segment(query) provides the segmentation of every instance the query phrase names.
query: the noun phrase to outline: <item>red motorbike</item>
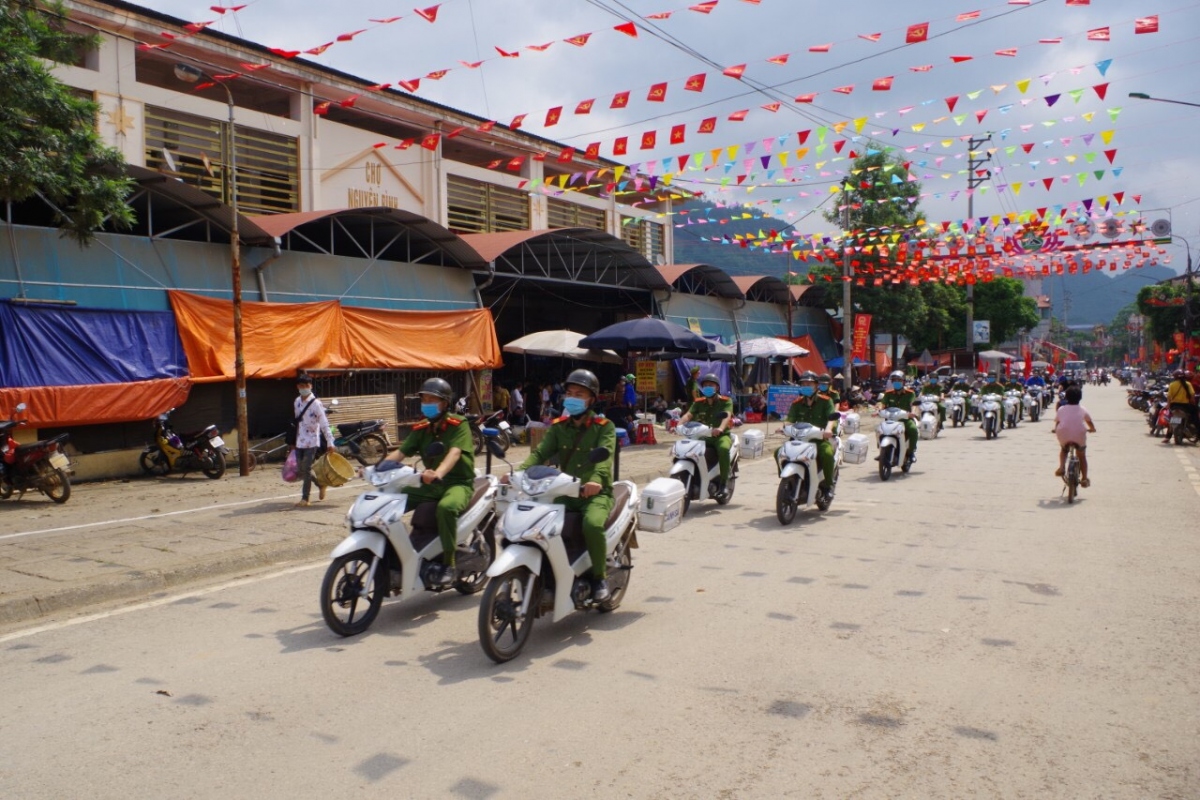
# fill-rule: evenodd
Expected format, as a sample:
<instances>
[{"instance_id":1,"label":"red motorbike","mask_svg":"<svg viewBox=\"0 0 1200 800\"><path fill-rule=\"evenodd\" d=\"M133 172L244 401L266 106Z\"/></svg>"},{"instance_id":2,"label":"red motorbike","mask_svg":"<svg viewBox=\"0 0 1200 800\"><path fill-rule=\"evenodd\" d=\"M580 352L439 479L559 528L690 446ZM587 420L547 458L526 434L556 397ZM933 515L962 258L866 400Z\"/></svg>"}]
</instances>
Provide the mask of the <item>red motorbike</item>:
<instances>
[{"instance_id":1,"label":"red motorbike","mask_svg":"<svg viewBox=\"0 0 1200 800\"><path fill-rule=\"evenodd\" d=\"M0 422L0 500L9 499L15 490L20 492L18 499L31 489L40 491L56 503L65 503L70 497L71 487L68 475L70 468L69 460L61 448L69 438L69 434L61 434L51 439L38 441L27 445L19 445L12 436L12 431L27 421L14 419ZM24 412L28 406L22 403L16 406L16 414Z\"/></svg>"}]
</instances>

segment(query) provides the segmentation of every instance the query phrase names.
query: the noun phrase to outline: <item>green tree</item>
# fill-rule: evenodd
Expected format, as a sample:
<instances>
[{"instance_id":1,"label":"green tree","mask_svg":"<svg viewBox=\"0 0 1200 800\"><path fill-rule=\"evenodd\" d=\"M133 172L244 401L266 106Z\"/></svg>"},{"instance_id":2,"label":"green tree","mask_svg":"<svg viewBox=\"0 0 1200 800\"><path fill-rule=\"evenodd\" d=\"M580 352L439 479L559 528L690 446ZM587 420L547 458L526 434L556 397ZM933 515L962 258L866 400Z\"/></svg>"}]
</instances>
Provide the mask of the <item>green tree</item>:
<instances>
[{"instance_id":1,"label":"green tree","mask_svg":"<svg viewBox=\"0 0 1200 800\"><path fill-rule=\"evenodd\" d=\"M29 0L0 0L0 201L19 202L40 194L57 208L56 223L84 245L107 220L119 226L129 226L134 214L125 201L133 185L124 175L124 160L119 152L103 144L96 129L97 104L77 96L54 77L46 60L71 64L81 48L94 47L97 38L73 33L64 28L65 12L60 3L43 4Z\"/></svg>"},{"instance_id":2,"label":"green tree","mask_svg":"<svg viewBox=\"0 0 1200 800\"><path fill-rule=\"evenodd\" d=\"M977 283L974 291L975 319L989 321L993 346L1015 337L1020 330L1034 328L1040 320L1036 302L1033 298L1024 296L1024 285L1021 279L998 277L990 281Z\"/></svg>"},{"instance_id":3,"label":"green tree","mask_svg":"<svg viewBox=\"0 0 1200 800\"><path fill-rule=\"evenodd\" d=\"M1173 337L1175 332L1182 332L1188 315L1184 305L1187 299L1187 287L1173 284L1156 284L1141 287L1136 300L1137 309L1146 319L1146 336L1150 340L1166 346L1173 346L1174 342ZM1194 327L1200 318L1200 298L1192 297L1191 319Z\"/></svg>"}]
</instances>

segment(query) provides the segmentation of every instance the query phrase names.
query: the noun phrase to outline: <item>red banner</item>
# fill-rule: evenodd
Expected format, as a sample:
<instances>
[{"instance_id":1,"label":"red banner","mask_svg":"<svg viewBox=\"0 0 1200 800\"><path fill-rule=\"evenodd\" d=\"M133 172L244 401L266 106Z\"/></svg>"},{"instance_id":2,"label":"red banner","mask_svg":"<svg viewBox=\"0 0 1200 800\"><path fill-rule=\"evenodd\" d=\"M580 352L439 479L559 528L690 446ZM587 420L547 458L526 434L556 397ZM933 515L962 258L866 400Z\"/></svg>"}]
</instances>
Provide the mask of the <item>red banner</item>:
<instances>
[{"instance_id":1,"label":"red banner","mask_svg":"<svg viewBox=\"0 0 1200 800\"><path fill-rule=\"evenodd\" d=\"M1180 332L1177 332L1173 334L1176 349L1182 353L1185 352L1185 348L1186 344L1184 334Z\"/></svg>"},{"instance_id":2,"label":"red banner","mask_svg":"<svg viewBox=\"0 0 1200 800\"><path fill-rule=\"evenodd\" d=\"M868 350L868 338L871 320L871 315L863 314L854 315L853 322L853 340L852 359L857 360L867 360Z\"/></svg>"}]
</instances>

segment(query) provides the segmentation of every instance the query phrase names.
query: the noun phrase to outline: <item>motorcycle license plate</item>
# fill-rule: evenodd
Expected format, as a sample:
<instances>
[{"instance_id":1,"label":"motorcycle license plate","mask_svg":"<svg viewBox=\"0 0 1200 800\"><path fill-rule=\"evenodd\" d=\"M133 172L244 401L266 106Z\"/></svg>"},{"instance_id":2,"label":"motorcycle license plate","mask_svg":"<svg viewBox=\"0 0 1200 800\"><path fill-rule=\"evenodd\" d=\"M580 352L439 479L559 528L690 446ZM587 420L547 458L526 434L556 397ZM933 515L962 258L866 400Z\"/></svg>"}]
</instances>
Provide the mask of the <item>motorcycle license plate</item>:
<instances>
[{"instance_id":1,"label":"motorcycle license plate","mask_svg":"<svg viewBox=\"0 0 1200 800\"><path fill-rule=\"evenodd\" d=\"M506 431L510 430L511 428L510 424L505 421L501 421L498 426L501 430Z\"/></svg>"},{"instance_id":2,"label":"motorcycle license plate","mask_svg":"<svg viewBox=\"0 0 1200 800\"><path fill-rule=\"evenodd\" d=\"M50 455L49 460L51 467L58 469L64 469L68 467L69 461L67 457L60 452L55 452Z\"/></svg>"},{"instance_id":3,"label":"motorcycle license plate","mask_svg":"<svg viewBox=\"0 0 1200 800\"><path fill-rule=\"evenodd\" d=\"M1181 424L1183 420L1181 416L1172 416L1170 420L1172 425L1177 425Z\"/></svg>"},{"instance_id":4,"label":"motorcycle license plate","mask_svg":"<svg viewBox=\"0 0 1200 800\"><path fill-rule=\"evenodd\" d=\"M210 439L209 442L212 447L215 448L223 447L225 443L219 435Z\"/></svg>"}]
</instances>

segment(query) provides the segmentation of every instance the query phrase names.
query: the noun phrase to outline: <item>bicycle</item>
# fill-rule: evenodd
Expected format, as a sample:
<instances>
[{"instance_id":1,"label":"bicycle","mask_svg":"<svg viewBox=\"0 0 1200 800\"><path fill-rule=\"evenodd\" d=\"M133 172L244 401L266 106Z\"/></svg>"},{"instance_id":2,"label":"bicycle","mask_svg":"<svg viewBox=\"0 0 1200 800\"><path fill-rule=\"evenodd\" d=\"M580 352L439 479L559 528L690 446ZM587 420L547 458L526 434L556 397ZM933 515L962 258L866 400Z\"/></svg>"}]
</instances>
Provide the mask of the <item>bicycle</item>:
<instances>
[{"instance_id":1,"label":"bicycle","mask_svg":"<svg viewBox=\"0 0 1200 800\"><path fill-rule=\"evenodd\" d=\"M1068 503L1072 504L1076 496L1080 480L1081 469L1076 444L1070 443L1068 447L1067 457L1063 477L1067 494Z\"/></svg>"}]
</instances>

